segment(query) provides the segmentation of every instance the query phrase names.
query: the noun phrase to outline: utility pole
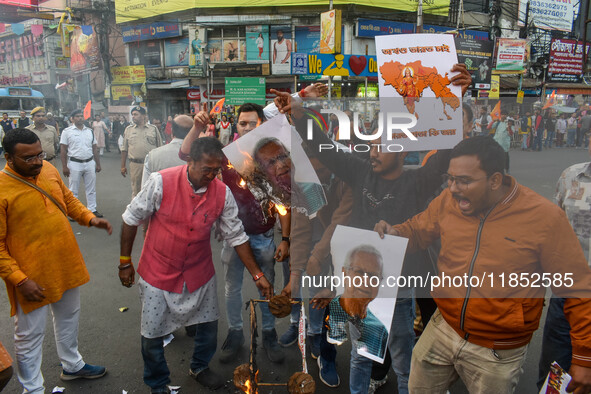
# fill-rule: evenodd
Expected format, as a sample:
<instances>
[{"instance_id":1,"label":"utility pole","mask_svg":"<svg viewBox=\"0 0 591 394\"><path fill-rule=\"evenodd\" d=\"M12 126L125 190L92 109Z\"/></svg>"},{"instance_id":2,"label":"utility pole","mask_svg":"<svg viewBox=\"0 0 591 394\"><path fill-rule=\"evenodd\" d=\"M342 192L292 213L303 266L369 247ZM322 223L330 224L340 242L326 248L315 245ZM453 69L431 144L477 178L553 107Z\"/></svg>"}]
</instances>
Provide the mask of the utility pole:
<instances>
[{"instance_id":1,"label":"utility pole","mask_svg":"<svg viewBox=\"0 0 591 394\"><path fill-rule=\"evenodd\" d=\"M422 33L423 31L423 0L418 0L417 16L417 20L416 33Z\"/></svg>"}]
</instances>

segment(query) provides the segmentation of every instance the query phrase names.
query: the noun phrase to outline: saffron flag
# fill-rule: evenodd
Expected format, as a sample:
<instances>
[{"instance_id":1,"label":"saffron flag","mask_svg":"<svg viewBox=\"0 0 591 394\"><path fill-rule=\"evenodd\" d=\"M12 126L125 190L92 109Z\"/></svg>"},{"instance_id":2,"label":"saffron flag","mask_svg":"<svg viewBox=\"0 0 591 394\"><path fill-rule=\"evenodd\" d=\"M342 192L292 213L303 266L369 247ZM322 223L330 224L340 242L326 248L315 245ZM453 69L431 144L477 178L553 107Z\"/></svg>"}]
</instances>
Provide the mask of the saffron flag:
<instances>
[{"instance_id":1,"label":"saffron flag","mask_svg":"<svg viewBox=\"0 0 591 394\"><path fill-rule=\"evenodd\" d=\"M500 120L501 118L501 101L499 100L493 109L490 116L494 120Z\"/></svg>"},{"instance_id":2,"label":"saffron flag","mask_svg":"<svg viewBox=\"0 0 591 394\"><path fill-rule=\"evenodd\" d=\"M85 119L89 119L91 116L91 101L89 100L86 105L83 112L84 118Z\"/></svg>"},{"instance_id":3,"label":"saffron flag","mask_svg":"<svg viewBox=\"0 0 591 394\"><path fill-rule=\"evenodd\" d=\"M556 94L555 90L553 90L551 95L542 109L544 110L556 104Z\"/></svg>"},{"instance_id":4,"label":"saffron flag","mask_svg":"<svg viewBox=\"0 0 591 394\"><path fill-rule=\"evenodd\" d=\"M222 98L217 102L210 112L210 115L212 115L215 113L221 113L223 107L224 101L225 103L225 98Z\"/></svg>"}]
</instances>

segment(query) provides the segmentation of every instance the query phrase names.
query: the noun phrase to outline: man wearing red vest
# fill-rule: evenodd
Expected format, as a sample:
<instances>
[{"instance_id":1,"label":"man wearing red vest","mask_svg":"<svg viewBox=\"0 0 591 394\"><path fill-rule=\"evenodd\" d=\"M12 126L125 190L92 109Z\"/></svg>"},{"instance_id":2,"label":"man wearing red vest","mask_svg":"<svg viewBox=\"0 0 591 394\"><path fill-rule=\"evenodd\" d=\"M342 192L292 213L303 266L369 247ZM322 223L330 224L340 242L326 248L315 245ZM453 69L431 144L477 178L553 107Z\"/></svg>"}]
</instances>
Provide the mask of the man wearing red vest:
<instances>
[{"instance_id":1,"label":"man wearing red vest","mask_svg":"<svg viewBox=\"0 0 591 394\"><path fill-rule=\"evenodd\" d=\"M163 339L177 329L184 326L196 325L195 346L189 374L205 387L215 389L222 386L224 380L207 367L217 348L217 321L219 317L215 274L210 243L211 227L217 222L223 238L233 247L263 295L268 298L272 296L273 290L255 260L241 221L237 218L238 210L234 197L227 186L215 177L221 170L223 158L222 145L216 138L206 137L192 142L188 165L171 168L152 174L141 190L124 212L121 240L120 277L122 285L129 287L134 283L135 271L131 262L131 253L138 226L146 219L150 222L138 268L140 295L142 303L141 335L144 364L144 381L154 393L166 393L170 375L164 356Z\"/></svg>"}]
</instances>

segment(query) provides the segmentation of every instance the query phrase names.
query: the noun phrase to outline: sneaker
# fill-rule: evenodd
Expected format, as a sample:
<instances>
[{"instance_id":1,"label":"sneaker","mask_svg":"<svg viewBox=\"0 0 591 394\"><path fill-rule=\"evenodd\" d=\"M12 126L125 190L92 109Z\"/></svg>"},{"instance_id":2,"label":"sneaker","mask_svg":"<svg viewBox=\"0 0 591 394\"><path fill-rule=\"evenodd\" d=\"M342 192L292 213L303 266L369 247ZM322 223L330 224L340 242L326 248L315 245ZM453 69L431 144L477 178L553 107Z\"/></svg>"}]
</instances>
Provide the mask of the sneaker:
<instances>
[{"instance_id":1,"label":"sneaker","mask_svg":"<svg viewBox=\"0 0 591 394\"><path fill-rule=\"evenodd\" d=\"M370 384L368 391L368 394L374 394L377 389L384 385L387 381L387 374L383 379L379 380L371 379Z\"/></svg>"},{"instance_id":2,"label":"sneaker","mask_svg":"<svg viewBox=\"0 0 591 394\"><path fill-rule=\"evenodd\" d=\"M274 363L282 363L284 360L284 354L281 348L278 343L277 338L276 329L271 329L273 330L262 331L263 341L263 346L270 361Z\"/></svg>"},{"instance_id":3,"label":"sneaker","mask_svg":"<svg viewBox=\"0 0 591 394\"><path fill-rule=\"evenodd\" d=\"M63 370L60 376L61 380L67 381L84 378L85 379L95 379L103 377L106 373L106 368L101 366L96 366L88 364L85 364L79 371L70 373Z\"/></svg>"},{"instance_id":4,"label":"sneaker","mask_svg":"<svg viewBox=\"0 0 591 394\"><path fill-rule=\"evenodd\" d=\"M221 348L221 352L219 360L222 363L227 363L231 361L235 360L241 348L245 341L243 333L241 329L239 330L229 330L225 341Z\"/></svg>"},{"instance_id":5,"label":"sneaker","mask_svg":"<svg viewBox=\"0 0 591 394\"><path fill-rule=\"evenodd\" d=\"M224 384L223 379L217 374L212 371L208 368L207 368L197 373L196 374L193 370L189 370L189 375L193 378L199 383L205 387L209 389L214 390L221 388Z\"/></svg>"},{"instance_id":6,"label":"sneaker","mask_svg":"<svg viewBox=\"0 0 591 394\"><path fill-rule=\"evenodd\" d=\"M96 211L93 211L95 212L91 212L98 218L103 218L103 216L100 212Z\"/></svg>"},{"instance_id":7,"label":"sneaker","mask_svg":"<svg viewBox=\"0 0 591 394\"><path fill-rule=\"evenodd\" d=\"M290 324L290 325L287 331L279 338L278 343L283 347L288 347L296 343L298 338L298 325L296 324Z\"/></svg>"},{"instance_id":8,"label":"sneaker","mask_svg":"<svg viewBox=\"0 0 591 394\"><path fill-rule=\"evenodd\" d=\"M318 357L317 361L319 369L319 376L321 381L326 385L333 388L338 387L340 383L340 379L337 372L335 362L328 362L323 360L322 357Z\"/></svg>"},{"instance_id":9,"label":"sneaker","mask_svg":"<svg viewBox=\"0 0 591 394\"><path fill-rule=\"evenodd\" d=\"M309 345L310 354L313 359L317 359L320 355L321 334L318 334L314 335L310 335L307 337L307 341Z\"/></svg>"}]
</instances>

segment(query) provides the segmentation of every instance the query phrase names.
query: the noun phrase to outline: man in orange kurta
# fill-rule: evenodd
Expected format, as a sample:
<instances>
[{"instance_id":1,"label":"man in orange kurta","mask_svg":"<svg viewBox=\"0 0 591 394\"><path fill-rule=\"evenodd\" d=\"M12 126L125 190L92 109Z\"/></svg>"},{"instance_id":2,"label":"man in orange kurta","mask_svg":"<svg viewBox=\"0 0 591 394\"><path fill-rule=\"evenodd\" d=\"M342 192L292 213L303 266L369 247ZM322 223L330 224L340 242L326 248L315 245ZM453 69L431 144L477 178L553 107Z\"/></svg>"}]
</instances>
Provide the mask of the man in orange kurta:
<instances>
[{"instance_id":1,"label":"man in orange kurta","mask_svg":"<svg viewBox=\"0 0 591 394\"><path fill-rule=\"evenodd\" d=\"M15 129L8 132L3 140L7 164L0 174L0 277L5 280L15 324L15 346L17 374L25 392L43 392L43 378L41 373L42 345L48 308L52 312L58 353L63 369L61 376L63 380L82 378L98 378L106 373L105 368L84 363L78 350L77 335L80 306L79 286L89 281L89 275L70 224L64 212L80 224L104 229L111 235L111 225L107 220L98 218L76 199L63 182L56 168L43 160L45 156L38 137L31 130ZM55 203L40 191L24 183L20 179L25 180L37 186L53 197Z\"/></svg>"}]
</instances>

